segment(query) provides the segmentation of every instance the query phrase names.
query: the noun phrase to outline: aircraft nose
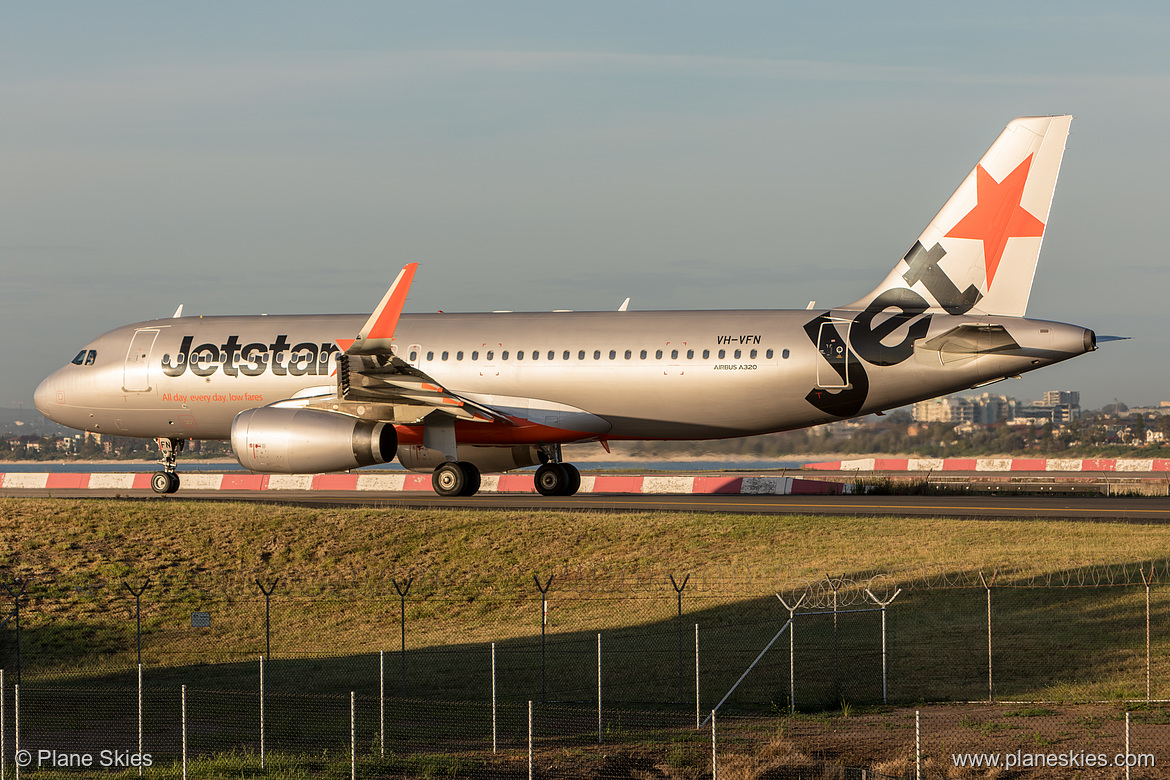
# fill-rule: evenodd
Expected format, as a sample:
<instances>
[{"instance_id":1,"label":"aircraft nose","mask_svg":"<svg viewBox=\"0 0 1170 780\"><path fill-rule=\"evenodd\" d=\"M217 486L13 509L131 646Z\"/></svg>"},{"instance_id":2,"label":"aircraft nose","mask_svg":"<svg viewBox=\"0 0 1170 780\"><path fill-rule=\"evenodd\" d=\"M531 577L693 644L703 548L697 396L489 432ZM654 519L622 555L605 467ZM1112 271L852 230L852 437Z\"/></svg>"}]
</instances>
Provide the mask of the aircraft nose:
<instances>
[{"instance_id":1,"label":"aircraft nose","mask_svg":"<svg viewBox=\"0 0 1170 780\"><path fill-rule=\"evenodd\" d=\"M56 372L45 379L39 384L34 393L34 403L37 409L45 416L51 418L53 409L57 405L58 397L59 383Z\"/></svg>"}]
</instances>

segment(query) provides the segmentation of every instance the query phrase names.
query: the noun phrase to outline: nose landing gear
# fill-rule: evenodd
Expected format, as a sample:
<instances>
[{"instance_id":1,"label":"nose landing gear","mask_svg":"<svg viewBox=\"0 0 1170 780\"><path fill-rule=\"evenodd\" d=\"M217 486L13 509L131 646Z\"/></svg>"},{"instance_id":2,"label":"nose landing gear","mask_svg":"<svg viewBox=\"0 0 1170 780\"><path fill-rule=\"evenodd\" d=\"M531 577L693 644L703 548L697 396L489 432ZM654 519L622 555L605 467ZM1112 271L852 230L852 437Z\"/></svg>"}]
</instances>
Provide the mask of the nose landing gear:
<instances>
[{"instance_id":1,"label":"nose landing gear","mask_svg":"<svg viewBox=\"0 0 1170 780\"><path fill-rule=\"evenodd\" d=\"M163 466L163 471L154 473L151 478L151 487L154 492L160 494L173 494L180 488L180 479L177 473L175 464L177 456L184 448L186 440L171 438L159 438L155 440L159 447L161 455L160 462Z\"/></svg>"}]
</instances>

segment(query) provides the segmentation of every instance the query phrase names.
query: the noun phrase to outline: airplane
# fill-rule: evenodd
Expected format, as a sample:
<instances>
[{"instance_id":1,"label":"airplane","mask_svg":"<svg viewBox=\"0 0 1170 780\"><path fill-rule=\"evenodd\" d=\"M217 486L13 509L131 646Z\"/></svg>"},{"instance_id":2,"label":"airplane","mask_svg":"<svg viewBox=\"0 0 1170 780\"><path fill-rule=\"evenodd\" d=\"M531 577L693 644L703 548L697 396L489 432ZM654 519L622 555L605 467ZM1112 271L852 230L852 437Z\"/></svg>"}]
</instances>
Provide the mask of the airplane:
<instances>
[{"instance_id":1,"label":"airplane","mask_svg":"<svg viewBox=\"0 0 1170 780\"><path fill-rule=\"evenodd\" d=\"M175 459L189 440L229 439L240 466L255 472L288 474L342 471L398 460L407 470L431 473L434 491L446 497L476 494L482 474L536 466L535 489L545 496L570 496L580 487L580 471L562 458L562 444L585 442L716 439L785 431L866 415L1014 377L1097 349L1097 336L1088 328L1024 317L1072 117L1019 117L1006 128L884 280L865 296L842 307L792 310L661 311L517 312L403 314L418 263L406 264L371 315L181 316L129 324L99 336L37 387L34 404L46 417L69 427L118 436L153 438L160 447L162 470L152 476L152 489L166 495L180 488Z\"/></svg>"}]
</instances>

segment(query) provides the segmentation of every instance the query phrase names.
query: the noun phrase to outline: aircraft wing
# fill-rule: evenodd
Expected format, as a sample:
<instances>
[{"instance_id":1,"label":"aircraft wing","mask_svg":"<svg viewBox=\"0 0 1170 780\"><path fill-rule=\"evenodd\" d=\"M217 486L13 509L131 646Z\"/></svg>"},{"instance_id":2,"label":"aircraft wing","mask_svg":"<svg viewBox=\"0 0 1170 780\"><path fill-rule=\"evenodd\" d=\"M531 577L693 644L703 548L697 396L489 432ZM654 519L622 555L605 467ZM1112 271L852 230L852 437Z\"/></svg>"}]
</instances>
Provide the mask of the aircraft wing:
<instances>
[{"instance_id":1,"label":"aircraft wing","mask_svg":"<svg viewBox=\"0 0 1170 780\"><path fill-rule=\"evenodd\" d=\"M349 411L348 407L367 407L371 405L383 405L388 408L378 410L379 415L391 421L402 423L415 423L435 411L455 418L481 422L513 423L506 415L451 392L433 378L402 360L394 352L394 333L418 264L413 262L404 267L354 339L337 339L344 352L339 356L337 365L338 385L337 410Z\"/></svg>"}]
</instances>

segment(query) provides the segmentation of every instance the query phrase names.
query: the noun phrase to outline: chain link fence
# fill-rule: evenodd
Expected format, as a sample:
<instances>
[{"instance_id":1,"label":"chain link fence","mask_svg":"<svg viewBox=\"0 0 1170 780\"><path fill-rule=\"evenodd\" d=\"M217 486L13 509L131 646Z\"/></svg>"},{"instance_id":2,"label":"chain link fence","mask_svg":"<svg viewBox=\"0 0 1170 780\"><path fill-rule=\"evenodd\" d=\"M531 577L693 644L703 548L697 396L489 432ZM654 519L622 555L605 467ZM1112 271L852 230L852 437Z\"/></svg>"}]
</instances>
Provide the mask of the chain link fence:
<instances>
[{"instance_id":1,"label":"chain link fence","mask_svg":"<svg viewBox=\"0 0 1170 780\"><path fill-rule=\"evenodd\" d=\"M1004 771L1042 776L1100 768L1102 776L1167 777L1170 717L1166 626L1170 596L1161 585L1167 563L1156 561L1125 567L1070 567L1040 577L1004 566L977 566L893 577L865 571L805 579L723 569L679 573L552 572L517 580L514 592L423 574L371 581L314 583L236 579L169 581L162 577L43 582L32 576L8 584L7 617L0 628L2 779L16 772L16 749L31 751L30 773L87 756L97 766L136 773L135 756L150 755L148 774L211 776L269 770L377 777L483 776L606 777L848 777L982 776ZM995 772L970 762L1001 761Z\"/></svg>"}]
</instances>

